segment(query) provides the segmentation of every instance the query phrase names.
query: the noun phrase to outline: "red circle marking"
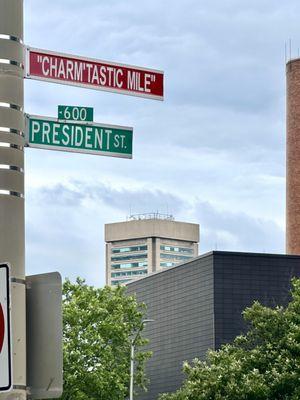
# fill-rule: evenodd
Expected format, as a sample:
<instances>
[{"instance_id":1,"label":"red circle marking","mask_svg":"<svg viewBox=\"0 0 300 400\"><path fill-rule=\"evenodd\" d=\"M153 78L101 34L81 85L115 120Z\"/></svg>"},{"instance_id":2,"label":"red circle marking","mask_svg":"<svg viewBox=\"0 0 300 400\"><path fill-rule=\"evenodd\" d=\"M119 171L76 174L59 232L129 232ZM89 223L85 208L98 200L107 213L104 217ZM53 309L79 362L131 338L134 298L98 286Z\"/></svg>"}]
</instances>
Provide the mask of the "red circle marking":
<instances>
[{"instance_id":1,"label":"red circle marking","mask_svg":"<svg viewBox=\"0 0 300 400\"><path fill-rule=\"evenodd\" d=\"M3 309L1 303L0 304L0 353L1 353L3 345L4 339L5 329L5 325Z\"/></svg>"}]
</instances>

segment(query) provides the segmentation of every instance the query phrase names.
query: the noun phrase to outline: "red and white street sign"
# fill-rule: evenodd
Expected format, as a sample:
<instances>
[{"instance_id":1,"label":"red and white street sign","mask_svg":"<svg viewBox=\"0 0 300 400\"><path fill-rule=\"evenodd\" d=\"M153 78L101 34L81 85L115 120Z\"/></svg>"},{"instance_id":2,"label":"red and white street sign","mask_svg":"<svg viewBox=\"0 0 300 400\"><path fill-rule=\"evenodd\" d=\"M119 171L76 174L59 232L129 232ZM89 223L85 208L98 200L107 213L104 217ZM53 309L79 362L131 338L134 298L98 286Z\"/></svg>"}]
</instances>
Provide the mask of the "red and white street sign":
<instances>
[{"instance_id":1,"label":"red and white street sign","mask_svg":"<svg viewBox=\"0 0 300 400\"><path fill-rule=\"evenodd\" d=\"M77 86L99 90L109 91L124 94L160 100L163 100L164 85L164 73L161 71L120 64L77 56L52 52L46 50L36 49L28 47L26 53L26 70L25 77L28 78Z\"/></svg>"},{"instance_id":2,"label":"red and white street sign","mask_svg":"<svg viewBox=\"0 0 300 400\"><path fill-rule=\"evenodd\" d=\"M10 292L9 277L10 279L9 266L6 264L0 264L0 392L9 391L12 387L12 374L11 351L11 346L10 323Z\"/></svg>"}]
</instances>

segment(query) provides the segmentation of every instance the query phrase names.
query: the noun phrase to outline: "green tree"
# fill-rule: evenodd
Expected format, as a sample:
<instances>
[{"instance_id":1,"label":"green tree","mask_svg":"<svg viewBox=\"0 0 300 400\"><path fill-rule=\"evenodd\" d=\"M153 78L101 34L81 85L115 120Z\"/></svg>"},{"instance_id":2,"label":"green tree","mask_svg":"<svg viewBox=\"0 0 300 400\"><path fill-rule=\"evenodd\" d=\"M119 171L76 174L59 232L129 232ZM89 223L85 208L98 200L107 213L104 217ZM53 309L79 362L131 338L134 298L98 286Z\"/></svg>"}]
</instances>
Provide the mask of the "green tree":
<instances>
[{"instance_id":1,"label":"green tree","mask_svg":"<svg viewBox=\"0 0 300 400\"><path fill-rule=\"evenodd\" d=\"M145 310L145 305L137 303L135 297L125 295L125 287L118 287L114 289L107 287L99 289L86 285L84 281L78 278L75 284L66 279L63 288L63 319L64 357L64 385L63 400L85 400L89 399L106 400L115 400L124 399L128 393L129 382L130 350L131 336L140 328ZM151 354L147 352L138 351L136 355L136 363L135 384L140 387L145 388L144 364ZM146 344L148 341L139 336L137 342L138 347Z\"/></svg>"},{"instance_id":2,"label":"green tree","mask_svg":"<svg viewBox=\"0 0 300 400\"><path fill-rule=\"evenodd\" d=\"M251 307L246 309L243 314L250 327L249 331L244 335L238 336L232 344L224 345L219 351L208 351L206 361L194 360L191 366L186 362L183 367L187 377L182 386L178 391L172 394L163 394L159 400L300 400L300 280L295 278L292 282L292 298L287 307L277 307L273 309L262 306L259 302L255 302Z\"/></svg>"}]
</instances>

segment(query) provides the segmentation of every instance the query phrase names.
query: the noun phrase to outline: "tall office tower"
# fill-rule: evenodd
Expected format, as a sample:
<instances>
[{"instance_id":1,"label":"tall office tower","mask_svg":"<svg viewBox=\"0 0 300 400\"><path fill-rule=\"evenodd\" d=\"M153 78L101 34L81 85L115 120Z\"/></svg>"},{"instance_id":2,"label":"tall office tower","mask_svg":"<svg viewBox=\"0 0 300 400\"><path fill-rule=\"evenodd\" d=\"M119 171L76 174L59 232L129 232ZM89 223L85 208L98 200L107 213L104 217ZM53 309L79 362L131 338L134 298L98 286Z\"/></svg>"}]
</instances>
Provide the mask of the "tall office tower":
<instances>
[{"instance_id":1,"label":"tall office tower","mask_svg":"<svg viewBox=\"0 0 300 400\"><path fill-rule=\"evenodd\" d=\"M128 221L123 222L106 224L105 229L106 255L106 284L114 286L120 284L124 284L150 274L189 260L198 255L199 229L199 224L188 223L175 221L172 216L156 213L152 214L140 214L130 216Z\"/></svg>"}]
</instances>

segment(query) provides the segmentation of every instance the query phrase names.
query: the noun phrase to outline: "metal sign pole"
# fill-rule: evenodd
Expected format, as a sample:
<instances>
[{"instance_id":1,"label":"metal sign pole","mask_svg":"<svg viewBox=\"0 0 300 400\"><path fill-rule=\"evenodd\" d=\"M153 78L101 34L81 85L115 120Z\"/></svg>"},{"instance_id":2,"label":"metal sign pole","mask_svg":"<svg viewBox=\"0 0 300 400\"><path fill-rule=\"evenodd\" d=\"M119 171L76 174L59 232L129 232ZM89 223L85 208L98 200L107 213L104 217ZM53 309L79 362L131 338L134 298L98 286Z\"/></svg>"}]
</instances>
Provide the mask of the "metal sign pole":
<instances>
[{"instance_id":1,"label":"metal sign pole","mask_svg":"<svg viewBox=\"0 0 300 400\"><path fill-rule=\"evenodd\" d=\"M12 326L13 348L13 391L8 394L3 393L0 398L21 399L26 399L26 338L25 287L25 272L24 217L24 138L25 122L23 110L23 0L0 0L0 257L2 261L6 261L11 264L12 286Z\"/></svg>"}]
</instances>

